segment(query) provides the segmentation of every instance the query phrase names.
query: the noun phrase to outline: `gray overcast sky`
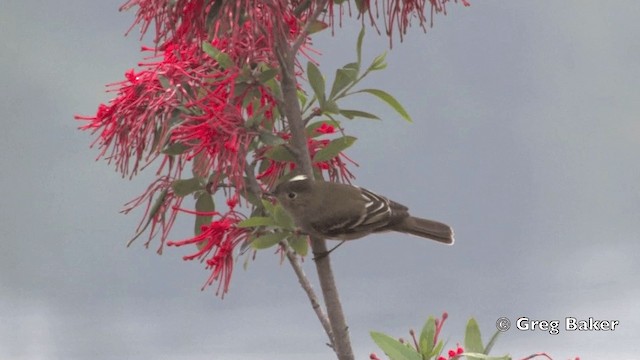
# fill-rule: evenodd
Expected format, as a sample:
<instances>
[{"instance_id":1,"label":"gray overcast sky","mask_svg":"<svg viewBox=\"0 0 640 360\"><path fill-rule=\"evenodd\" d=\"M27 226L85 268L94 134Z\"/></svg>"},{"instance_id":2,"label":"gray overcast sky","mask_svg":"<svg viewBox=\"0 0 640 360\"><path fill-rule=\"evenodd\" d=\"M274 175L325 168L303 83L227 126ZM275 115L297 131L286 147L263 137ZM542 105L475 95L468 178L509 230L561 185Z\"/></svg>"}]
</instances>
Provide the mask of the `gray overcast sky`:
<instances>
[{"instance_id":1,"label":"gray overcast sky","mask_svg":"<svg viewBox=\"0 0 640 360\"><path fill-rule=\"evenodd\" d=\"M494 331L497 317L559 320L570 317L620 320L615 332L562 332L556 336L540 331L508 331L500 339L494 353L510 352L516 359L544 350L556 359L638 359L640 331L639 283L640 191L640 40L640 3L633 1L473 1L470 9L451 4L448 16L436 18L435 28L425 35L415 26L402 44L397 40L388 55L389 69L373 75L367 85L385 89L401 100L416 121L406 124L384 105L364 96L352 101L384 116L384 122L357 121L346 125L349 132L360 139L348 154L359 162L356 182L409 206L414 214L451 223L458 238L453 248L394 234L378 235L344 245L332 257L357 359L381 352L369 338L370 329L406 338L409 328L419 329L428 316L448 311L451 317L443 331L453 344L462 339L466 319L476 317L486 338ZM198 264L182 262L183 250L167 249L161 257L137 244L128 250L125 246L141 214L126 217L118 213L124 203L146 189L151 173L126 182L104 162L94 162L97 152L88 148L93 138L76 130L73 114L93 114L98 104L111 98L102 85L122 79L124 72L140 61L138 36L122 37L134 15L117 11L120 1L1 1L0 6L0 114L4 126L1 132L0 219L0 359L234 359L327 359L332 357L323 333L290 268L266 250L244 271L238 266L228 296L223 300L199 288L209 274ZM316 38L314 46L322 52L321 69L332 78L334 68L352 60L359 21L344 19L345 27ZM387 49L387 39L368 31L364 54L370 59ZM187 217L174 230L173 239L187 237L193 226ZM304 267L315 283L315 268L308 260Z\"/></svg>"}]
</instances>

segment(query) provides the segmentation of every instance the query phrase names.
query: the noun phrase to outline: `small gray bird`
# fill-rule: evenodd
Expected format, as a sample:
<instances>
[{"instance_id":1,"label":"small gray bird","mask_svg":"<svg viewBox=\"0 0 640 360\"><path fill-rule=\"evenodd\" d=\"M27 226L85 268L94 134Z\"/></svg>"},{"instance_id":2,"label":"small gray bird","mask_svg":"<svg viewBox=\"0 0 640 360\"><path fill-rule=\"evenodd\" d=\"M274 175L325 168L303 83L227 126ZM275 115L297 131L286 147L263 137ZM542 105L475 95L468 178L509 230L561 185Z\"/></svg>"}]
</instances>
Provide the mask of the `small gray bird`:
<instances>
[{"instance_id":1,"label":"small gray bird","mask_svg":"<svg viewBox=\"0 0 640 360\"><path fill-rule=\"evenodd\" d=\"M349 185L313 180L304 175L298 175L278 185L271 194L275 196L283 207L290 213L296 225L309 235L332 239L349 240L360 238L373 233L389 231L394 231L406 233L448 244L454 244L453 230L448 225L435 221L414 217L409 214L407 207L365 189Z\"/></svg>"}]
</instances>

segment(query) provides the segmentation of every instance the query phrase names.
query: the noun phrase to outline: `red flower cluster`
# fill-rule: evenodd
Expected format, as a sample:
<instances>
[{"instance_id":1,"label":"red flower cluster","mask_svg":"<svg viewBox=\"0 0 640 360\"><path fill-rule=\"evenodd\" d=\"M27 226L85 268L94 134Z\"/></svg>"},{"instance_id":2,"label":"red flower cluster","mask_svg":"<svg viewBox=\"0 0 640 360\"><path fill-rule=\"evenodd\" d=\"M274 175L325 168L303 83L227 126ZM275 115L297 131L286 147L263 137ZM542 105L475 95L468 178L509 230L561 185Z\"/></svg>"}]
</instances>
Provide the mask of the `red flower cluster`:
<instances>
[{"instance_id":1,"label":"red flower cluster","mask_svg":"<svg viewBox=\"0 0 640 360\"><path fill-rule=\"evenodd\" d=\"M448 357L440 356L436 359L439 360L450 360L458 358L460 355L464 353L464 350L458 343L456 347L457 348L451 349L447 352Z\"/></svg>"},{"instance_id":2,"label":"red flower cluster","mask_svg":"<svg viewBox=\"0 0 640 360\"><path fill-rule=\"evenodd\" d=\"M222 278L223 294L227 289L232 267L234 247L246 236L245 231L233 227L239 218L234 209L238 202L237 194L245 190L246 162L250 151L255 151L254 158L263 164L257 177L266 185L271 185L288 168L293 170L294 162L268 159L263 156L272 147L262 143L258 135L266 133L288 139L287 127L276 122L278 110L277 90L264 79L278 79L279 64L275 51L276 34L285 34L290 42L302 41L301 53L305 54L309 40L303 30L309 17L319 6L328 8L328 17L333 17L333 2L289 0L240 0L218 1L190 0L129 0L120 9L137 8L136 20L132 26L139 25L143 36L153 24L155 30L154 47L143 47L142 51L149 54L136 70L126 71L124 80L108 85L108 90L117 94L108 104L101 104L94 116L75 116L86 123L80 128L98 134L94 143L100 147L99 157L114 163L117 170L130 178L159 157L158 179L139 197L128 203L125 212L146 203L146 213L138 229L138 237L150 224L149 241L157 234L161 236L160 252L174 222L184 194L177 195L172 186L181 176L185 166L191 165L195 179L207 183L207 191L214 193L219 187L236 189L228 194L229 213L215 215L220 217L197 236L170 245L203 244L193 258L201 258L213 253L206 263L213 271L208 283ZM427 0L382 0L388 16L387 29L391 29L396 21L401 32L406 31L412 11L422 12ZM325 171L331 181L349 181L353 176L346 167L346 162L354 162L340 153L330 159L318 161L313 165L321 172ZM308 145L312 156L329 145L329 140L309 136ZM336 128L326 123L315 130L320 135L333 134ZM444 11L444 4L449 0L429 0L433 11ZM369 2L365 1L359 12L370 11ZM303 76L299 67L297 76ZM419 15L421 26L424 17Z\"/></svg>"},{"instance_id":3,"label":"red flower cluster","mask_svg":"<svg viewBox=\"0 0 640 360\"><path fill-rule=\"evenodd\" d=\"M211 274L203 287L212 285L214 281L219 281L216 295L220 294L222 289L222 298L226 292L227 294L232 274L234 259L233 254L236 247L246 241L249 235L249 229L237 227L237 223L243 220L242 216L233 210L225 214L221 214L216 212L207 213L201 212L194 212L180 209L183 211L202 216L214 216L219 218L206 225L202 225L200 234L194 237L188 239L177 241L168 241L166 245L178 247L188 245L197 245L198 249L194 254L182 257L186 260L202 259L206 258L207 269L211 269Z\"/></svg>"}]
</instances>

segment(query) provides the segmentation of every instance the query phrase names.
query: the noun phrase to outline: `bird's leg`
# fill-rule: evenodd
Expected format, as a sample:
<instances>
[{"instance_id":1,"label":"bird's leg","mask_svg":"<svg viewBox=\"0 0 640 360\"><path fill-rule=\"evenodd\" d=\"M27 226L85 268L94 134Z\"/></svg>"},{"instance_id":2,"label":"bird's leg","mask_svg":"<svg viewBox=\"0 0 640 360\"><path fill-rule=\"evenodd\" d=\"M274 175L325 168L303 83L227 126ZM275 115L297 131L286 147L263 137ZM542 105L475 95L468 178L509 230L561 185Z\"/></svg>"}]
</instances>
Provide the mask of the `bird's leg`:
<instances>
[{"instance_id":1,"label":"bird's leg","mask_svg":"<svg viewBox=\"0 0 640 360\"><path fill-rule=\"evenodd\" d=\"M321 259L327 256L332 252L342 245L345 241L346 240L342 240L339 244L334 247L326 252L325 252L321 254L314 254L314 256L312 260L316 261L319 259Z\"/></svg>"}]
</instances>

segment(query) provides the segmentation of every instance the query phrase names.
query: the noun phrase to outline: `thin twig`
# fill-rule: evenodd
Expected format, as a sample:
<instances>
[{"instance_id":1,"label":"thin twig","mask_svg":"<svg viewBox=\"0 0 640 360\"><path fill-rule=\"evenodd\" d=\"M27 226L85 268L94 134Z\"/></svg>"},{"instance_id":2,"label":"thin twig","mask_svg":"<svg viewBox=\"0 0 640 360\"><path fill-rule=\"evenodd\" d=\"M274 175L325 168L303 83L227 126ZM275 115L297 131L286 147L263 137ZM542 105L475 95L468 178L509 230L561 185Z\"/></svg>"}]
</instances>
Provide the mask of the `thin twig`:
<instances>
[{"instance_id":1,"label":"thin twig","mask_svg":"<svg viewBox=\"0 0 640 360\"><path fill-rule=\"evenodd\" d=\"M334 350L334 342L333 333L328 319L324 313L313 288L301 265L295 252L290 246L286 240L282 240L280 244L295 273L298 278L300 284L307 295L311 303L311 305L329 338L330 343L328 345Z\"/></svg>"},{"instance_id":2,"label":"thin twig","mask_svg":"<svg viewBox=\"0 0 640 360\"><path fill-rule=\"evenodd\" d=\"M298 278L298 280L310 301L312 307L323 327L329 339L329 346L334 350L334 339L329 320L319 303L318 298L295 253L286 240L280 241L280 243L294 272ZM245 172L247 176L248 190L255 196L260 198L262 194L262 190L255 176L254 166L256 162L252 162L245 167Z\"/></svg>"}]
</instances>

